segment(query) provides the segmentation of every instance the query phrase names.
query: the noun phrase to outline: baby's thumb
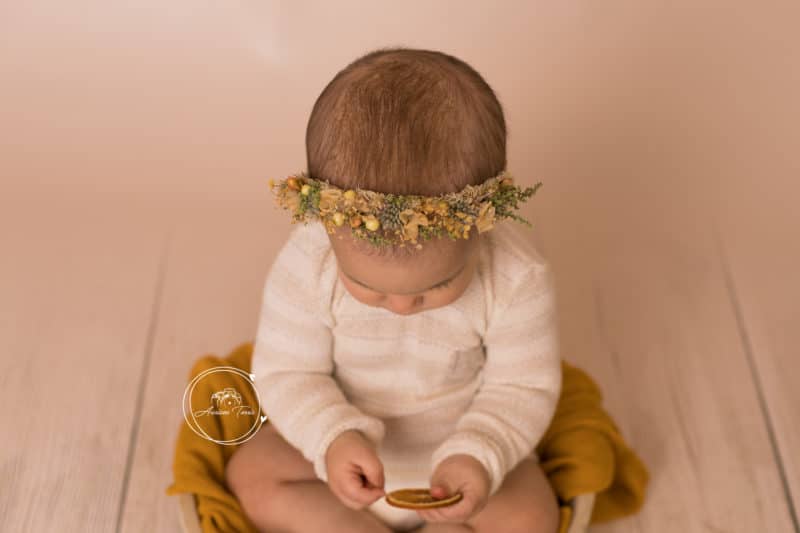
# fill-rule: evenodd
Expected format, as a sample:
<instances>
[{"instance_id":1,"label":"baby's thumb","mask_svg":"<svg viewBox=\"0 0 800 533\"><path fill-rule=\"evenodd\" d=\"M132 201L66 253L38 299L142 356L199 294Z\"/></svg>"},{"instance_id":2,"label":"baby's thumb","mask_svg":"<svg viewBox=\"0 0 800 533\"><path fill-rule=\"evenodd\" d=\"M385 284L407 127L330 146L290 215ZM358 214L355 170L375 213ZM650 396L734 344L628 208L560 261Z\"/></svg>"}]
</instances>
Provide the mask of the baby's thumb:
<instances>
[{"instance_id":1,"label":"baby's thumb","mask_svg":"<svg viewBox=\"0 0 800 533\"><path fill-rule=\"evenodd\" d=\"M378 461L370 461L363 465L364 474L369 484L374 487L378 488L382 490L384 486L384 474L382 464Z\"/></svg>"},{"instance_id":2,"label":"baby's thumb","mask_svg":"<svg viewBox=\"0 0 800 533\"><path fill-rule=\"evenodd\" d=\"M444 498L452 494L452 490L446 480L439 477L434 477L431 481L430 485L431 487L430 491L432 496L437 499Z\"/></svg>"}]
</instances>

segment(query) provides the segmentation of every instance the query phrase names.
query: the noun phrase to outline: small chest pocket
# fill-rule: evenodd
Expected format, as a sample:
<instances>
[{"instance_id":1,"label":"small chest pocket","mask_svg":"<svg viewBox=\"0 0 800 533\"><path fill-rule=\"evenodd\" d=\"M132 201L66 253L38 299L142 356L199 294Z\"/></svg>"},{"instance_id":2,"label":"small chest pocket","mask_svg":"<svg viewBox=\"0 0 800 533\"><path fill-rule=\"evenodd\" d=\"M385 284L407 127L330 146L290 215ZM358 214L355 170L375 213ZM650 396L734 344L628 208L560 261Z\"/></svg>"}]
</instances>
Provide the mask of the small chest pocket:
<instances>
[{"instance_id":1,"label":"small chest pocket","mask_svg":"<svg viewBox=\"0 0 800 533\"><path fill-rule=\"evenodd\" d=\"M453 351L449 370L444 377L442 384L444 386L461 384L469 381L478 373L485 363L485 352L482 343L474 346Z\"/></svg>"},{"instance_id":2,"label":"small chest pocket","mask_svg":"<svg viewBox=\"0 0 800 533\"><path fill-rule=\"evenodd\" d=\"M441 350L438 354L433 350L425 352L424 357L415 358L413 370L416 384L415 391L418 397L435 397L448 390L457 388L468 383L481 369L485 360L483 345L479 344L469 347L448 347L441 346Z\"/></svg>"}]
</instances>

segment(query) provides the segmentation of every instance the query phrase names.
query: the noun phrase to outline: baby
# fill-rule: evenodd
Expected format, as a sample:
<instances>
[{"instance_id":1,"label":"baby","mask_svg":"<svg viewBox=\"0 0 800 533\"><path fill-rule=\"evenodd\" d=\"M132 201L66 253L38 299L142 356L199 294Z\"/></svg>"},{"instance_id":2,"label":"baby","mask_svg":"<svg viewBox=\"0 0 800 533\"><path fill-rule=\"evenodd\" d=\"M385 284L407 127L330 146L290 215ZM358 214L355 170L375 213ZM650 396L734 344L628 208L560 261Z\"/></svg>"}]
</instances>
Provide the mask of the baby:
<instances>
[{"instance_id":1,"label":"baby","mask_svg":"<svg viewBox=\"0 0 800 533\"><path fill-rule=\"evenodd\" d=\"M558 527L558 503L533 450L551 422L561 387L554 284L549 264L531 243L531 237L519 223L493 221L510 216L516 189L506 167L506 128L501 105L484 79L463 61L440 52L397 47L375 50L351 63L326 86L312 110L306 134L308 173L287 178L278 188L282 206L294 209L296 224L267 275L251 366L263 410L270 420L232 455L226 469L226 481L252 522L262 531L344 533L405 531L507 533L554 533ZM383 496L398 488L429 488L434 499L461 492L458 503L437 509L413 510L389 506Z\"/></svg>"}]
</instances>

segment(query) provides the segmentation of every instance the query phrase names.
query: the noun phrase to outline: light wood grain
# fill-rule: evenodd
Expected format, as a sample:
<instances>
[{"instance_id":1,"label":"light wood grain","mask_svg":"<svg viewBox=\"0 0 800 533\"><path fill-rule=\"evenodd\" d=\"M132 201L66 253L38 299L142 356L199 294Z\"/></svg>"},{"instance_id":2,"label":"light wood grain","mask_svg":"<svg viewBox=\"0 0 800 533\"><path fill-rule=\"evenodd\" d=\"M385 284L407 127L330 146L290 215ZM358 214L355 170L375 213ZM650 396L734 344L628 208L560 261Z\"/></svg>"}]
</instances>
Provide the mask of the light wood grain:
<instances>
[{"instance_id":1,"label":"light wood grain","mask_svg":"<svg viewBox=\"0 0 800 533\"><path fill-rule=\"evenodd\" d=\"M181 420L179 402L191 362L204 353L222 353L253 336L263 278L281 239L262 236L268 212L209 210L184 213L172 232L159 305L156 309L158 262L168 224L126 232L105 219L65 214L66 223L43 222L29 227L25 239L6 228L2 242L20 259L4 263L3 334L9 353L30 350L24 366L6 356L3 389L9 400L25 393L24 379L33 379L38 417L48 421L42 426L18 418L5 422L21 430L4 466L14 496L4 498L6 524L47 530L54 523L102 529L113 523L121 501L123 531L173 531L178 527L177 502L162 493L170 481L174 438ZM641 454L654 475L645 508L639 515L592 529L596 531L791 531L780 475L747 360L724 272L705 214L679 202L657 208L660 216L648 219L648 204L624 208L608 197L603 204L618 215L592 227L548 226L543 235L557 274L565 358L586 368L604 389L607 405L628 440ZM155 320L152 351L142 391L134 377L145 368L148 319ZM142 403L138 429L132 419L112 415L122 405L135 418L137 397ZM94 412L77 411L74 405L56 402L66 396L96 407ZM128 356L107 357L120 338ZM134 451L127 487L124 472L128 449ZM46 305L53 295L67 322ZM95 344L86 348L88 322ZM585 216L600 208L595 204L585 204ZM31 352L27 341L35 338L41 347ZM97 329L98 320L111 320L113 325ZM63 519L67 508L83 510ZM70 475L67 465L82 464ZM51 261L59 259L61 268L53 270ZM108 417L109 432L99 429ZM61 358L50 356L57 344ZM63 382L52 378L52 365ZM558 240L559 230L572 232ZM60 440L50 438L55 427ZM41 249L33 242L50 243Z\"/></svg>"},{"instance_id":2,"label":"light wood grain","mask_svg":"<svg viewBox=\"0 0 800 533\"><path fill-rule=\"evenodd\" d=\"M450 52L472 64L498 92L509 126L509 169L524 182L545 181L532 209L536 240L557 273L564 356L588 370L604 391L607 407L653 474L644 510L636 516L593 529L600 532L800 532L800 409L798 339L800 288L799 74L798 3L525 3L489 12L484 2L438 3L423 18L405 4L317 3L314 17L300 4L170 3L101 3L77 11L70 3L51 3L46 15L31 1L2 11L0 69L0 400L0 531L114 531L176 531L178 502L165 496L180 416L180 398L191 363L206 352L222 354L253 336L263 278L288 225L284 216L271 216L262 192L268 175L301 170L305 155L301 137L312 102L335 72L360 53L393 42ZM231 206L231 210L186 210L187 201ZM486 27L503 28L490 39L475 40ZM146 201L159 202L158 212L144 208ZM182 221L170 234L171 215Z\"/></svg>"},{"instance_id":3,"label":"light wood grain","mask_svg":"<svg viewBox=\"0 0 800 533\"><path fill-rule=\"evenodd\" d=\"M755 381L764 404L763 410L784 475L783 488L792 505L791 511L795 530L799 530L800 490L800 389L797 384L797 377L800 373L800 257L800 215L795 204L800 194L800 184L794 179L782 181L771 179L772 186L756 196L735 189L729 196L730 206L718 213L717 227L721 255L727 264L728 283L737 296L733 303L742 326L742 341L748 353Z\"/></svg>"},{"instance_id":4,"label":"light wood grain","mask_svg":"<svg viewBox=\"0 0 800 533\"><path fill-rule=\"evenodd\" d=\"M640 514L591 529L598 532L792 531L792 525L781 484L780 474L746 356L720 257L715 247L709 218L698 202L679 196L680 183L673 183L674 193L665 187L649 191L641 190L635 181L616 180L604 183L607 193L574 198L574 216L561 216L562 225L544 225L549 255L557 273L564 357L589 371L604 391L606 405L627 439L646 462L652 477L644 507Z\"/></svg>"},{"instance_id":5,"label":"light wood grain","mask_svg":"<svg viewBox=\"0 0 800 533\"><path fill-rule=\"evenodd\" d=\"M4 195L0 204L0 373L0 422L0 531L114 531L124 493L131 442L138 420L138 397L151 326L164 239L163 225L149 224L134 210L109 209L102 198L87 196L50 196L43 192L38 196L21 198Z\"/></svg>"},{"instance_id":6,"label":"light wood grain","mask_svg":"<svg viewBox=\"0 0 800 533\"><path fill-rule=\"evenodd\" d=\"M765 524L769 531L789 531L790 525L780 484L780 474L771 449L723 275L705 216L680 203L658 209L661 215L647 222L647 206L619 208L617 217L571 236L572 247L562 247L548 234L561 292L565 357L589 370L604 390L608 407L631 443L642 455L654 475L646 506L640 515L594 529L601 531L747 531ZM142 423L123 528L135 532L155 516L148 526L159 532L176 527L176 503L162 494L170 478L173 438L181 419L177 407L173 412L163 406L178 402L190 363L202 353L222 353L251 336L257 314L260 284L275 250L249 245L259 241L258 217L224 211L194 214L176 228L154 351L156 363L150 369ZM196 294L210 294L215 305L198 305ZM621 234L621 226L628 224L632 216L638 223Z\"/></svg>"},{"instance_id":7,"label":"light wood grain","mask_svg":"<svg viewBox=\"0 0 800 533\"><path fill-rule=\"evenodd\" d=\"M695 165L701 173L717 178L704 180L703 201L714 216L720 256L726 265L726 280L736 297L732 302L741 325L742 341L746 348L755 382L759 388L766 422L771 431L773 446L783 468L783 490L792 507L794 531L800 531L800 389L796 384L800 370L800 211L797 206L800 195L800 154L797 149L800 132L800 102L796 97L800 88L800 69L792 53L778 45L785 38L800 13L800 4L790 3L785 5L779 22L762 36L763 42L773 44L771 51L752 55L752 59L735 65L731 71L717 74L725 84L736 87L735 91L721 92L707 108L709 115L722 107L728 111L716 121L708 122L705 129L713 133L716 142L708 146L705 154ZM746 43L738 43L732 49L740 58ZM765 21L757 20L746 25L752 31Z\"/></svg>"},{"instance_id":8,"label":"light wood grain","mask_svg":"<svg viewBox=\"0 0 800 533\"><path fill-rule=\"evenodd\" d=\"M199 357L209 354L224 356L237 345L254 339L263 283L271 262L288 229L287 220L267 219L275 216L271 206L257 210L181 209L173 235L154 344L152 363L149 370L141 422L122 531L174 532L178 526L178 499L165 495L165 489L172 481L172 465L177 432L182 423L181 402L191 366Z\"/></svg>"}]
</instances>

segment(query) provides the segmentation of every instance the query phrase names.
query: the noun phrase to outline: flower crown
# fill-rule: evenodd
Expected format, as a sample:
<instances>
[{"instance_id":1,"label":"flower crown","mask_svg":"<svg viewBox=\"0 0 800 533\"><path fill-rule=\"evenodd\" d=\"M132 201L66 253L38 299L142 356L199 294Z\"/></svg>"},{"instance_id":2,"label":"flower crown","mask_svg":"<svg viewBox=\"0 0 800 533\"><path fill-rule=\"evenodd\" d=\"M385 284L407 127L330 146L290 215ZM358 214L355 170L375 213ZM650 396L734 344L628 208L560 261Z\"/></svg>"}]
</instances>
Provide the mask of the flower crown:
<instances>
[{"instance_id":1,"label":"flower crown","mask_svg":"<svg viewBox=\"0 0 800 533\"><path fill-rule=\"evenodd\" d=\"M385 194L359 188L343 190L324 180L315 179L302 172L277 181L270 179L269 186L278 205L293 212L292 223L301 222L306 223L313 219L321 220L330 234L334 233L336 227L349 226L353 234L378 246L397 244L403 248L408 240L419 249L423 246L417 242L446 234L453 240L460 238L468 239L473 224L480 234L491 229L497 219L512 218L533 227L528 221L511 212L518 207L518 202L527 200L542 184L523 189L513 184L513 176L504 171L478 185L467 185L461 191L434 196Z\"/></svg>"}]
</instances>

